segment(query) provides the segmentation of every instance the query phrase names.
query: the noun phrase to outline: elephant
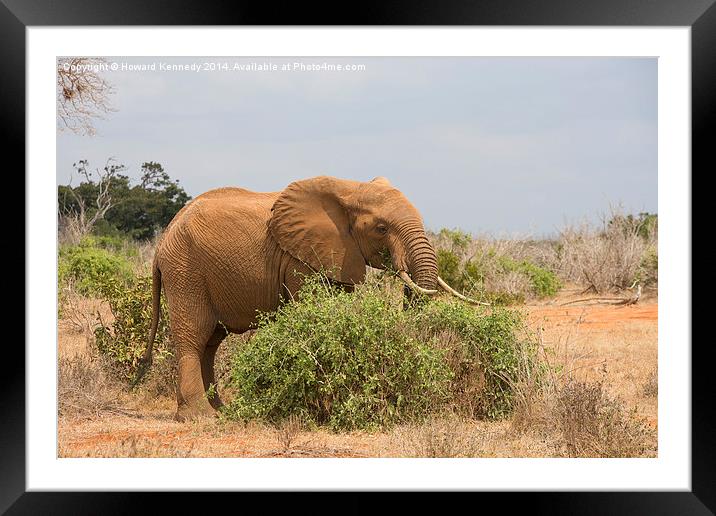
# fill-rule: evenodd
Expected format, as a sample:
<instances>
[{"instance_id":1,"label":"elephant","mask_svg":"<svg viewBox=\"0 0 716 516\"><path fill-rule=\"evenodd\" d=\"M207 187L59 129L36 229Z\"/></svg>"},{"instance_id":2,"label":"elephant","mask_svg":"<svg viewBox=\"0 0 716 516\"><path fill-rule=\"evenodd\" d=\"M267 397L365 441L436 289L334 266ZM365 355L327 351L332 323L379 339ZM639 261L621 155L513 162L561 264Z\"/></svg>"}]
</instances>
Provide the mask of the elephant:
<instances>
[{"instance_id":1,"label":"elephant","mask_svg":"<svg viewBox=\"0 0 716 516\"><path fill-rule=\"evenodd\" d=\"M306 274L323 271L331 281L350 289L365 279L367 266L382 269L392 266L412 291L432 295L440 287L464 299L439 277L436 254L426 234L420 214L404 195L382 176L366 182L320 176L291 182L283 191L264 193L233 187L218 188L201 194L184 206L167 226L157 245L152 267L152 318L147 348L140 362L137 381L149 367L160 314L160 294L163 287L168 309L170 333L178 364L176 420L183 421L206 415L215 415L222 403L217 394L205 395L214 383L214 359L218 347L227 334L247 332L257 321L257 313L273 311L282 303L296 298Z\"/></svg>"}]
</instances>

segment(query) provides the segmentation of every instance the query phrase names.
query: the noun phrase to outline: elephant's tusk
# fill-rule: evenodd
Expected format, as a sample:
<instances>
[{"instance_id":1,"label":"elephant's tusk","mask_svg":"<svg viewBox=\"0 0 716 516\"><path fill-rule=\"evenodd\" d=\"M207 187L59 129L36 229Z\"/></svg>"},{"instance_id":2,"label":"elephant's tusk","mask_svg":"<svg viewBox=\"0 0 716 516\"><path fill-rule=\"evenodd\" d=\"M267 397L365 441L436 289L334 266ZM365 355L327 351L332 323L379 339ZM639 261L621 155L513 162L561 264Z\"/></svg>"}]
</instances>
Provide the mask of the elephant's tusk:
<instances>
[{"instance_id":1,"label":"elephant's tusk","mask_svg":"<svg viewBox=\"0 0 716 516\"><path fill-rule=\"evenodd\" d=\"M413 290L422 294L429 295L433 295L437 293L437 290L425 289L415 284L409 276L406 271L400 271L399 274L400 278Z\"/></svg>"},{"instance_id":2,"label":"elephant's tusk","mask_svg":"<svg viewBox=\"0 0 716 516\"><path fill-rule=\"evenodd\" d=\"M480 305L491 306L491 304L487 302L481 302L463 295L458 292L448 285L442 278L438 276L438 282L439 286L449 293L457 297L462 300L473 304Z\"/></svg>"}]
</instances>

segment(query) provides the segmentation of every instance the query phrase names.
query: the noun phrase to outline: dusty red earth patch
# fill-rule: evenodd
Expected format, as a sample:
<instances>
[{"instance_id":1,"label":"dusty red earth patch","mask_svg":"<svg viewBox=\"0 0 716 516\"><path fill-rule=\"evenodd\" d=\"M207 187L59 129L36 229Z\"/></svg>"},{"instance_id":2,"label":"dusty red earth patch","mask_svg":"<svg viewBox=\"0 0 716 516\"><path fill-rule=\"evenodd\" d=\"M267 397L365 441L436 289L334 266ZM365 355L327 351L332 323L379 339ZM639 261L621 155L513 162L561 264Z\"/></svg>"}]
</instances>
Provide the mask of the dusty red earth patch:
<instances>
[{"instance_id":1,"label":"dusty red earth patch","mask_svg":"<svg viewBox=\"0 0 716 516\"><path fill-rule=\"evenodd\" d=\"M586 325L592 328L611 328L616 324L637 321L653 322L658 320L658 303L625 306L603 305L575 306L531 306L526 308L529 321L534 324L547 324L551 326L562 326L578 324Z\"/></svg>"}]
</instances>

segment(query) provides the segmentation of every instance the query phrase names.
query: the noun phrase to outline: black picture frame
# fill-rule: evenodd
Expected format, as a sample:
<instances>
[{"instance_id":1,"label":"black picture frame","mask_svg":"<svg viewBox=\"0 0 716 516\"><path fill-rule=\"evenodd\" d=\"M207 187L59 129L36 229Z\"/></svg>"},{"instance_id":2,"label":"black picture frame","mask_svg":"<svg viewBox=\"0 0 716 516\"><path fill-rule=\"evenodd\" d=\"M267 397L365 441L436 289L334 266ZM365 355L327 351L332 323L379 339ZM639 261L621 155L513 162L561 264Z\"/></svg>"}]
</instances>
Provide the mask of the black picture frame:
<instances>
[{"instance_id":1,"label":"black picture frame","mask_svg":"<svg viewBox=\"0 0 716 516\"><path fill-rule=\"evenodd\" d=\"M692 120L692 181L697 169L701 176L716 169L710 137L716 127L716 7L713 0L553 0L525 1L513 0L418 2L371 2L338 11L304 3L285 4L207 1L198 0L101 2L89 0L0 0L0 51L4 72L0 88L0 113L3 140L15 164L14 170L25 170L25 30L31 26L238 25L396 25L617 26L691 26ZM479 493L480 498L495 498L501 511L525 503L533 511L555 514L713 514L716 510L716 446L714 438L715 390L709 358L710 339L706 338L692 346L692 490L688 492L583 492ZM25 356L23 348L14 344L16 356L2 355L23 367L4 367L0 392L0 511L9 514L126 514L146 509L148 493L117 493L26 492L25 401ZM188 511L193 503L185 493L156 494L163 512L177 510ZM367 512L375 507L354 493L354 503L344 505L354 512ZM251 502L247 493L240 494L245 509ZM421 496L410 496L411 503L423 504ZM232 495L211 493L214 501ZM691 342L668 343L672 345L691 346ZM23 180L15 191L26 191ZM25 277L33 272L25 267Z\"/></svg>"}]
</instances>

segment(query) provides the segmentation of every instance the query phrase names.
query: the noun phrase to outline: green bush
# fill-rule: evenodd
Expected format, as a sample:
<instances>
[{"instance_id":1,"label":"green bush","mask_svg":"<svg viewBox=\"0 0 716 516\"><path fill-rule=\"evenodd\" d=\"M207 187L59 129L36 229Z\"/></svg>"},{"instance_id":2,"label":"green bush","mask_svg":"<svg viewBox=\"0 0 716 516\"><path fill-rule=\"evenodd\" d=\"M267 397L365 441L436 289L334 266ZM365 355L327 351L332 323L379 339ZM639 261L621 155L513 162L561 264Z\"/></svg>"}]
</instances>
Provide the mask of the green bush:
<instances>
[{"instance_id":1,"label":"green bush","mask_svg":"<svg viewBox=\"0 0 716 516\"><path fill-rule=\"evenodd\" d=\"M122 255L129 258L138 256L138 251L135 245L125 236L113 235L88 235L83 237L78 245L83 248L93 248L104 249L113 253Z\"/></svg>"},{"instance_id":2,"label":"green bush","mask_svg":"<svg viewBox=\"0 0 716 516\"><path fill-rule=\"evenodd\" d=\"M152 311L152 277L141 277L132 281L129 285L116 279L110 279L104 282L101 289L101 295L109 304L114 320L110 325L102 321L95 331L96 344L100 355L106 358L116 376L127 382L131 382L136 376L139 360L145 351L150 330ZM168 321L166 304L162 297L160 318L155 341L154 356L155 364L172 356L168 344Z\"/></svg>"},{"instance_id":3,"label":"green bush","mask_svg":"<svg viewBox=\"0 0 716 516\"><path fill-rule=\"evenodd\" d=\"M517 261L508 256L502 256L498 261L505 272L517 272L526 275L530 280L533 293L538 297L547 297L556 295L560 288L561 284L555 273L551 271L536 265L526 260Z\"/></svg>"},{"instance_id":4,"label":"green bush","mask_svg":"<svg viewBox=\"0 0 716 516\"><path fill-rule=\"evenodd\" d=\"M452 251L458 253L462 253L466 252L472 240L471 235L458 229L452 229L442 228L438 234L438 238L449 242Z\"/></svg>"},{"instance_id":5,"label":"green bush","mask_svg":"<svg viewBox=\"0 0 716 516\"><path fill-rule=\"evenodd\" d=\"M494 306L506 306L520 304L524 304L525 300L525 294L518 292L496 291L483 291L479 293L481 300L489 303Z\"/></svg>"},{"instance_id":6,"label":"green bush","mask_svg":"<svg viewBox=\"0 0 716 516\"><path fill-rule=\"evenodd\" d=\"M123 256L114 253L106 249L90 245L90 241L86 240L78 246L62 246L59 251L58 262L58 281L61 286L72 281L77 292L84 295L98 295L103 284L110 280L117 280L125 283L131 281L133 275L131 263Z\"/></svg>"},{"instance_id":7,"label":"green bush","mask_svg":"<svg viewBox=\"0 0 716 516\"><path fill-rule=\"evenodd\" d=\"M438 249L436 253L439 275L449 284L454 288L458 290L463 290L465 287L464 271L462 270L460 258L452 251L447 249Z\"/></svg>"},{"instance_id":8,"label":"green bush","mask_svg":"<svg viewBox=\"0 0 716 516\"><path fill-rule=\"evenodd\" d=\"M299 295L300 300L284 305L274 314L261 316L257 332L246 345L237 349L232 359L230 385L238 394L223 411L227 418L243 420L258 418L273 422L295 415L312 424L327 425L333 429L382 428L401 422L421 420L433 413L449 408L457 409L476 417L496 418L508 414L512 407L511 378L519 372L519 363L528 347L520 337L521 319L516 313L501 309L484 311L451 301L435 300L402 311L402 298L393 294L400 289L387 289L376 283L362 284L351 295L332 287L324 280L315 277L307 280Z\"/></svg>"},{"instance_id":9,"label":"green bush","mask_svg":"<svg viewBox=\"0 0 716 516\"><path fill-rule=\"evenodd\" d=\"M451 396L453 400L461 399L467 391L473 396L452 407L468 416L495 419L509 415L514 407L514 386L520 382L525 371L537 367L537 342L528 335L521 313L506 308L478 309L459 301L451 300L426 304L420 311L414 312L412 326L430 337L435 345L444 347L447 339L453 377L451 383ZM480 380L479 390L473 389L475 380Z\"/></svg>"},{"instance_id":10,"label":"green bush","mask_svg":"<svg viewBox=\"0 0 716 516\"><path fill-rule=\"evenodd\" d=\"M436 251L439 275L456 290L469 293L497 305L505 305L525 302L525 292L510 292L494 287L486 288L486 278L491 275L491 284L500 284L499 277L509 273L515 273L525 276L529 281L529 294L539 298L553 296L558 292L561 284L555 273L525 260L518 261L506 255L499 256L492 250L471 259L463 259L451 249L440 248Z\"/></svg>"},{"instance_id":11,"label":"green bush","mask_svg":"<svg viewBox=\"0 0 716 516\"><path fill-rule=\"evenodd\" d=\"M477 262L473 260L463 260L456 253L451 250L445 249L438 249L436 252L439 275L450 285L458 291L468 292L480 286L484 283L485 275Z\"/></svg>"},{"instance_id":12,"label":"green bush","mask_svg":"<svg viewBox=\"0 0 716 516\"><path fill-rule=\"evenodd\" d=\"M229 417L239 419L261 418L274 422L296 414L308 421L338 429L379 427L409 417L428 413L433 405L447 401L450 373L441 357L441 351L411 336L403 312L373 288L361 289L353 295L335 289L319 279L315 278L306 282L299 295L300 300L282 306L274 315L262 315L256 333L246 346L238 350L232 361L231 383L239 394L224 411Z\"/></svg>"},{"instance_id":13,"label":"green bush","mask_svg":"<svg viewBox=\"0 0 716 516\"><path fill-rule=\"evenodd\" d=\"M652 246L645 251L642 257L635 279L636 281L645 285L654 285L658 283L658 254L656 246Z\"/></svg>"}]
</instances>

